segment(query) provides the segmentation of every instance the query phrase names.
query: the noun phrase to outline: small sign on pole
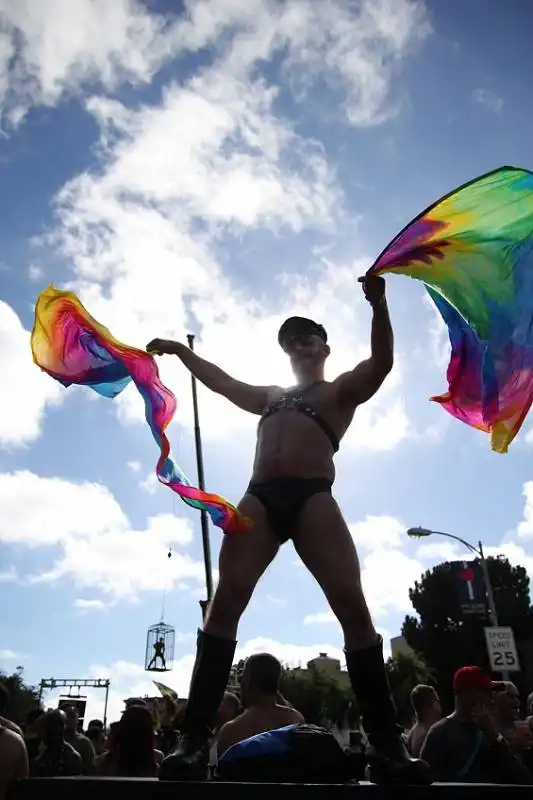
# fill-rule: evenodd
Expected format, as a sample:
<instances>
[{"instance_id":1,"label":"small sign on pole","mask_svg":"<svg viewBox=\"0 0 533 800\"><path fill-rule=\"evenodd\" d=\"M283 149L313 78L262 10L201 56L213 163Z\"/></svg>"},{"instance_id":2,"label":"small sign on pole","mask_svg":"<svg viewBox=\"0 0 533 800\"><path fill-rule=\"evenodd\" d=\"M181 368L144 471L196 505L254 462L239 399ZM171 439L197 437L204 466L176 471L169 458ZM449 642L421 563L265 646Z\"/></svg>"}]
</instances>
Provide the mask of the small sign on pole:
<instances>
[{"instance_id":1,"label":"small sign on pole","mask_svg":"<svg viewBox=\"0 0 533 800\"><path fill-rule=\"evenodd\" d=\"M463 561L459 562L452 562L452 568L455 580L461 612L466 616L473 616L482 617L487 615L485 586L482 568L478 561Z\"/></svg>"},{"instance_id":2,"label":"small sign on pole","mask_svg":"<svg viewBox=\"0 0 533 800\"><path fill-rule=\"evenodd\" d=\"M485 627L485 633L489 662L492 671L497 672L520 672L520 666L513 631L511 627L496 627Z\"/></svg>"}]
</instances>

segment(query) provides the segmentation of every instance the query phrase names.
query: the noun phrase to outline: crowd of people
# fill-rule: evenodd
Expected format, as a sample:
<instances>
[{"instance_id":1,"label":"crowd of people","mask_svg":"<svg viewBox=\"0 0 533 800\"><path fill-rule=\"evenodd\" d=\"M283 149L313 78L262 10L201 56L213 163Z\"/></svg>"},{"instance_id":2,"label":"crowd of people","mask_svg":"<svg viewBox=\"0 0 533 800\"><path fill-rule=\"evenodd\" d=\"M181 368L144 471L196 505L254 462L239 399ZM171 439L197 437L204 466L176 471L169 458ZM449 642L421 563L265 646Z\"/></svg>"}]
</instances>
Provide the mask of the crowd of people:
<instances>
[{"instance_id":1,"label":"crowd of people","mask_svg":"<svg viewBox=\"0 0 533 800\"><path fill-rule=\"evenodd\" d=\"M429 763L434 781L533 785L533 693L527 698L525 719L521 716L520 697L517 687L511 682L494 682L477 666L465 666L456 672L453 683L455 703L452 713L443 717L439 698L434 688L426 685L415 686L411 694L411 702L416 722L406 735L406 744L412 755Z\"/></svg>"},{"instance_id":2,"label":"crowd of people","mask_svg":"<svg viewBox=\"0 0 533 800\"><path fill-rule=\"evenodd\" d=\"M5 686L0 684L0 800L13 780L22 778L90 775L104 777L164 777L164 763L176 743L183 714L176 714L175 700L166 697L167 721L155 728L154 717L146 700L139 698L128 699L120 719L105 729L103 721L93 719L82 733L76 705L47 710L36 708L28 713L23 730L9 718L10 698ZM519 690L510 682L493 682L479 667L469 666L458 670L454 679L455 708L449 715L443 716L438 694L433 686L417 685L412 692L413 725L404 735L406 746L413 757L422 759L430 766L434 781L512 784L533 784L533 693L527 700L526 716L521 716ZM240 677L239 694L226 692L219 709L210 744L209 761L213 778L217 773L217 763L231 747L263 732L305 724L305 718L279 693L283 665L272 655L265 653L252 655L246 662ZM362 731L356 731L347 750L372 758L371 747Z\"/></svg>"}]
</instances>

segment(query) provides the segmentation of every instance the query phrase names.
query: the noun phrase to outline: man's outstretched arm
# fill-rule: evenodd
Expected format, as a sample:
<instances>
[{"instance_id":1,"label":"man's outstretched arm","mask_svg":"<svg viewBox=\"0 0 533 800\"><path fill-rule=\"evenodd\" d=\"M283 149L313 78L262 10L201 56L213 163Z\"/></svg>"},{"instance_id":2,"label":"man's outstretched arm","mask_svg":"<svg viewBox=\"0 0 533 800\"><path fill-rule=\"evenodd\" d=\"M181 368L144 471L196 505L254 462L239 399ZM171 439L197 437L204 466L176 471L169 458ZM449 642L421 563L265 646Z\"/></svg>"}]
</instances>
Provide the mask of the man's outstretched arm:
<instances>
[{"instance_id":1,"label":"man's outstretched arm","mask_svg":"<svg viewBox=\"0 0 533 800\"><path fill-rule=\"evenodd\" d=\"M340 394L356 405L366 402L376 393L392 369L394 361L394 337L385 295L385 284L382 278L377 276L361 279L365 295L373 310L371 333L371 354L369 358L359 364L350 372L342 375L338 378Z\"/></svg>"},{"instance_id":2,"label":"man's outstretched arm","mask_svg":"<svg viewBox=\"0 0 533 800\"><path fill-rule=\"evenodd\" d=\"M193 375L210 390L225 397L236 406L251 413L260 415L268 404L270 394L274 387L268 386L255 386L244 383L233 378L217 366L200 357L185 344L163 339L154 339L147 346L147 351L154 354L167 354L176 355Z\"/></svg>"}]
</instances>

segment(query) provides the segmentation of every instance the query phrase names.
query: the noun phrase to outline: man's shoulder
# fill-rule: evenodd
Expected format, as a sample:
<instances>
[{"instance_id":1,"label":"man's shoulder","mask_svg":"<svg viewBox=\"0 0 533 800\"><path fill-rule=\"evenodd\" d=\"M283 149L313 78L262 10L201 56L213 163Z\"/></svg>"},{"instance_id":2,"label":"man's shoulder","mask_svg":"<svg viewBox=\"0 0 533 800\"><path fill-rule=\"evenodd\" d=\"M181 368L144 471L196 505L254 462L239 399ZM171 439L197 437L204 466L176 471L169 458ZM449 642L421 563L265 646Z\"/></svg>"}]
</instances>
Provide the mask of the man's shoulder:
<instances>
[{"instance_id":1,"label":"man's shoulder","mask_svg":"<svg viewBox=\"0 0 533 800\"><path fill-rule=\"evenodd\" d=\"M228 721L221 727L220 732L222 733L226 731L238 730L242 725L246 723L249 717L249 711L250 710L246 709L233 719Z\"/></svg>"},{"instance_id":2,"label":"man's shoulder","mask_svg":"<svg viewBox=\"0 0 533 800\"><path fill-rule=\"evenodd\" d=\"M305 718L297 709L290 707L279 707L280 719L286 721L282 724L300 724L305 722Z\"/></svg>"},{"instance_id":3,"label":"man's shoulder","mask_svg":"<svg viewBox=\"0 0 533 800\"><path fill-rule=\"evenodd\" d=\"M280 398L286 394L290 390L286 388L276 385L270 385L265 387L266 390L267 400L268 403L272 402Z\"/></svg>"},{"instance_id":4,"label":"man's shoulder","mask_svg":"<svg viewBox=\"0 0 533 800\"><path fill-rule=\"evenodd\" d=\"M419 721L417 721L406 734L408 741L415 741L422 736L426 736L428 729Z\"/></svg>"},{"instance_id":5,"label":"man's shoulder","mask_svg":"<svg viewBox=\"0 0 533 800\"><path fill-rule=\"evenodd\" d=\"M439 736L451 734L455 729L459 723L455 718L451 717L445 717L433 724L429 729L427 735L429 736L431 734L433 738L435 735Z\"/></svg>"},{"instance_id":6,"label":"man's shoulder","mask_svg":"<svg viewBox=\"0 0 533 800\"><path fill-rule=\"evenodd\" d=\"M93 749L93 745L90 739L83 734L77 733L74 740L70 743L75 747L79 745L84 748L89 748Z\"/></svg>"},{"instance_id":7,"label":"man's shoulder","mask_svg":"<svg viewBox=\"0 0 533 800\"><path fill-rule=\"evenodd\" d=\"M4 727L7 730L9 730L19 736L23 736L22 730L17 724L6 718L0 716L0 725Z\"/></svg>"},{"instance_id":8,"label":"man's shoulder","mask_svg":"<svg viewBox=\"0 0 533 800\"><path fill-rule=\"evenodd\" d=\"M0 727L0 742L5 741L10 747L14 748L25 749L26 747L23 737L22 732L18 733L14 728L5 725L1 722Z\"/></svg>"},{"instance_id":9,"label":"man's shoulder","mask_svg":"<svg viewBox=\"0 0 533 800\"><path fill-rule=\"evenodd\" d=\"M72 757L73 758L77 760L81 760L81 756L74 746L68 742L65 741L64 744L65 748L65 752L69 754L69 758L71 755Z\"/></svg>"}]
</instances>

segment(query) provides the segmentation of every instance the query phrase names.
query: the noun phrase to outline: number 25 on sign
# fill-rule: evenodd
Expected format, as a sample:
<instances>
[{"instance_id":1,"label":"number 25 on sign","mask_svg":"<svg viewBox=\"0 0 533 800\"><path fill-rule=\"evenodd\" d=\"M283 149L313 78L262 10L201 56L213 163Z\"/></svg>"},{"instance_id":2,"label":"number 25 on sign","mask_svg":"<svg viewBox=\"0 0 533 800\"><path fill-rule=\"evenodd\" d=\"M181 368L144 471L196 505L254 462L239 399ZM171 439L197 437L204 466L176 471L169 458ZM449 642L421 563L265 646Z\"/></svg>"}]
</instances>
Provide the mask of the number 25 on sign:
<instances>
[{"instance_id":1,"label":"number 25 on sign","mask_svg":"<svg viewBox=\"0 0 533 800\"><path fill-rule=\"evenodd\" d=\"M518 656L512 628L508 627L485 627L485 633L488 656L490 664L491 670L496 672L500 671L516 672L520 671Z\"/></svg>"}]
</instances>

